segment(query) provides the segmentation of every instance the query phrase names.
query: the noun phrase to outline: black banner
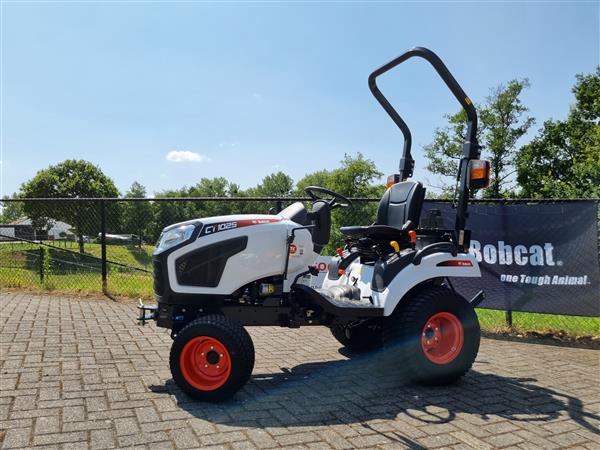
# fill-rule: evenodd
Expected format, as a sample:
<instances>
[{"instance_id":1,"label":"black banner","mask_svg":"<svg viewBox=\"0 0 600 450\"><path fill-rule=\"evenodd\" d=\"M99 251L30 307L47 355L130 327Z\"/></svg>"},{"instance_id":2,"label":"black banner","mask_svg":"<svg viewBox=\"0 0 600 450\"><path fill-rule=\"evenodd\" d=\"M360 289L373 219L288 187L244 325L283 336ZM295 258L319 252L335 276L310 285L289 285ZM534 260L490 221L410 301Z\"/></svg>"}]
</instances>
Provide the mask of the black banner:
<instances>
[{"instance_id":1,"label":"black banner","mask_svg":"<svg viewBox=\"0 0 600 450\"><path fill-rule=\"evenodd\" d=\"M474 254L480 262L482 278L453 278L454 287L466 297L471 298L480 288L486 292L486 298L480 306L484 308L583 316L600 316L600 276L598 246L598 206L596 201L578 201L529 204L519 203L470 204L467 226L472 231L470 252ZM444 228L454 228L455 211L449 203L429 201L424 203L421 226L426 221L431 208L440 210Z\"/></svg>"}]
</instances>

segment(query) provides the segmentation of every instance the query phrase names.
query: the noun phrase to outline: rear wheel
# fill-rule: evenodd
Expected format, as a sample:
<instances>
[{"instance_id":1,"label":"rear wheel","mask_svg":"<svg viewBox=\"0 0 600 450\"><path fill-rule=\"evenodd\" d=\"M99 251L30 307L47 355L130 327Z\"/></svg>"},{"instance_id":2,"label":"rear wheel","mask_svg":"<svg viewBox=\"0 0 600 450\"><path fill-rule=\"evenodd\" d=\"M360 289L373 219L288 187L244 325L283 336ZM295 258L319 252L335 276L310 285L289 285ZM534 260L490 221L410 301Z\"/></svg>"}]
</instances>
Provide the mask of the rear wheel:
<instances>
[{"instance_id":1,"label":"rear wheel","mask_svg":"<svg viewBox=\"0 0 600 450\"><path fill-rule=\"evenodd\" d=\"M248 333L241 325L220 315L209 315L198 319L185 326L177 335L171 348L170 359L170 366L174 381L185 392L196 399L208 401L220 401L230 398L246 383L250 376L254 365L254 349L252 341Z\"/></svg>"},{"instance_id":2,"label":"rear wheel","mask_svg":"<svg viewBox=\"0 0 600 450\"><path fill-rule=\"evenodd\" d=\"M452 383L464 375L471 367L477 355L480 341L480 329L477 317L472 307L464 297L449 289L441 287L429 287L418 291L404 304L400 304L386 322L385 331L386 341L394 342L402 355L402 363L411 379L424 384L437 385Z\"/></svg>"},{"instance_id":3,"label":"rear wheel","mask_svg":"<svg viewBox=\"0 0 600 450\"><path fill-rule=\"evenodd\" d=\"M378 348L382 345L382 331L381 324L373 321L364 321L360 323L333 323L330 328L333 336L343 345L351 351L356 353L365 352Z\"/></svg>"}]
</instances>

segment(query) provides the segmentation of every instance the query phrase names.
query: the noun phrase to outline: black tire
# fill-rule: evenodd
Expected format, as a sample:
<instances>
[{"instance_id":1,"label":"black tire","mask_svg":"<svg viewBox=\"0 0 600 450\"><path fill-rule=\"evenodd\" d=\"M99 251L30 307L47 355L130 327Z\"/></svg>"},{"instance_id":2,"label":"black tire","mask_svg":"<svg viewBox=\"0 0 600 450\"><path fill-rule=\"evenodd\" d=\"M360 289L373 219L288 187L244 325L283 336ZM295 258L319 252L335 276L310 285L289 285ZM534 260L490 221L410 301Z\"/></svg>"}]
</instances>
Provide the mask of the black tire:
<instances>
[{"instance_id":1,"label":"black tire","mask_svg":"<svg viewBox=\"0 0 600 450\"><path fill-rule=\"evenodd\" d=\"M180 331L175 338L171 348L170 357L170 367L173 378L176 383L185 393L198 400L216 402L228 399L241 389L250 377L254 366L255 358L254 346L250 336L240 324L220 315L207 315L191 322ZM216 371L218 366L222 371L208 381L205 372L212 370ZM213 347L207 352L199 353L203 345L209 345L215 343L217 349L213 351ZM199 362L205 362L210 369L201 369ZM225 363L230 370L224 370ZM208 356L200 357L199 354ZM191 347L186 348L187 343ZM221 353L217 353L220 347Z\"/></svg>"},{"instance_id":2,"label":"black tire","mask_svg":"<svg viewBox=\"0 0 600 450\"><path fill-rule=\"evenodd\" d=\"M480 328L477 316L473 308L465 298L448 288L431 286L420 289L399 304L394 312L387 320L384 327L384 338L386 345L397 346L403 366L409 379L422 384L433 385L442 385L455 382L470 369L477 355L480 343ZM440 362L444 356L431 355L432 350L425 347L428 336L432 336L434 332L429 325L437 322L429 320L440 313L444 316L450 315L457 319L462 328L463 338L457 355L447 352L445 358L454 358L446 362ZM458 333L450 333L445 335L451 339ZM444 340L440 333L440 341ZM433 361L436 357L438 362Z\"/></svg>"},{"instance_id":3,"label":"black tire","mask_svg":"<svg viewBox=\"0 0 600 450\"><path fill-rule=\"evenodd\" d=\"M352 326L352 324L344 323L333 323L330 327L333 336L345 347L352 352L358 353L367 352L381 347L383 342L382 335L382 329L381 324L371 321L367 321L360 324Z\"/></svg>"}]
</instances>

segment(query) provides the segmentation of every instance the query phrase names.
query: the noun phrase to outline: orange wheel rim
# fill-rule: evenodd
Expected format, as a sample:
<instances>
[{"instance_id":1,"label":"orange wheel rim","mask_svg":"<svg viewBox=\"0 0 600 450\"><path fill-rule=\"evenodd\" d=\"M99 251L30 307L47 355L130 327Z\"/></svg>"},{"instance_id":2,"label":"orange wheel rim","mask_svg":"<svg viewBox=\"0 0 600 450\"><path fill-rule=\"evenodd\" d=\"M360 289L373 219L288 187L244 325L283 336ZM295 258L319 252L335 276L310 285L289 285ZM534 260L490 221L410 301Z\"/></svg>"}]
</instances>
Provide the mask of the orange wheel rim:
<instances>
[{"instance_id":1,"label":"orange wheel rim","mask_svg":"<svg viewBox=\"0 0 600 450\"><path fill-rule=\"evenodd\" d=\"M180 369L185 380L192 386L197 389L204 391L211 391L217 389L226 383L231 373L231 357L226 347L217 339L207 336L199 336L192 339L186 343L181 352L180 359Z\"/></svg>"},{"instance_id":2,"label":"orange wheel rim","mask_svg":"<svg viewBox=\"0 0 600 450\"><path fill-rule=\"evenodd\" d=\"M430 317L423 328L421 338L421 346L426 357L430 361L436 364L447 364L454 360L461 352L464 342L464 331L462 325L459 320L455 315L448 312L440 312Z\"/></svg>"}]
</instances>

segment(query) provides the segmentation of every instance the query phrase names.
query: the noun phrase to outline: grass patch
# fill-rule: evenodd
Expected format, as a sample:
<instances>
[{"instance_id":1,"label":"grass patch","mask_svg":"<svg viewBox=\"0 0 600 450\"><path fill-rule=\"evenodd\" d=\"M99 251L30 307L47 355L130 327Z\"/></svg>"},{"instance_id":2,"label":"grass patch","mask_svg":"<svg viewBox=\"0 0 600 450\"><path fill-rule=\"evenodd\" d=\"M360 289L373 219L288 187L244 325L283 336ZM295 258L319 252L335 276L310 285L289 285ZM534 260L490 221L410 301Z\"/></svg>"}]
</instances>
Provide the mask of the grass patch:
<instances>
[{"instance_id":1,"label":"grass patch","mask_svg":"<svg viewBox=\"0 0 600 450\"><path fill-rule=\"evenodd\" d=\"M45 273L43 281L38 273L27 269L0 268L0 288L18 288L63 293L102 294L101 272L91 272L72 274L61 274ZM107 282L107 290L111 295L149 300L153 299L153 284L151 274L120 272L115 272L108 273Z\"/></svg>"},{"instance_id":2,"label":"grass patch","mask_svg":"<svg viewBox=\"0 0 600 450\"><path fill-rule=\"evenodd\" d=\"M50 274L45 274L43 281L38 273L30 270L17 268L0 268L0 287L5 288L17 288L55 291L71 293L102 293L102 286L100 274L96 274L92 272L88 273L60 275Z\"/></svg>"},{"instance_id":3,"label":"grass patch","mask_svg":"<svg viewBox=\"0 0 600 450\"><path fill-rule=\"evenodd\" d=\"M564 334L572 336L600 336L600 318L569 316L535 313L517 312L512 312L513 324L512 330L506 326L505 311L485 309L476 309L482 330L493 332L506 332L510 331L520 333L531 332L559 334Z\"/></svg>"},{"instance_id":4,"label":"grass patch","mask_svg":"<svg viewBox=\"0 0 600 450\"><path fill-rule=\"evenodd\" d=\"M151 300L154 298L153 281L151 274L144 274L117 273L108 275L107 284L107 289L110 294L122 297L141 298L145 300Z\"/></svg>"},{"instance_id":5,"label":"grass patch","mask_svg":"<svg viewBox=\"0 0 600 450\"><path fill-rule=\"evenodd\" d=\"M140 247L136 245L117 245L107 244L106 248L108 260L134 267L151 270L152 264L152 254L154 247L150 245L143 245ZM101 258L101 245L96 243L86 243L84 246L84 255L88 255L95 258L87 258L78 254L74 254L62 250L69 250L73 252L79 252L79 248L77 242L63 241L50 241L45 243L53 247L47 247L51 258L62 260L66 259L70 261L78 259L90 265L96 264L100 264L99 258ZM0 244L0 259L4 261L32 261L30 265L35 263L36 258L38 257L40 245L35 244L18 242L20 243L4 243Z\"/></svg>"}]
</instances>

